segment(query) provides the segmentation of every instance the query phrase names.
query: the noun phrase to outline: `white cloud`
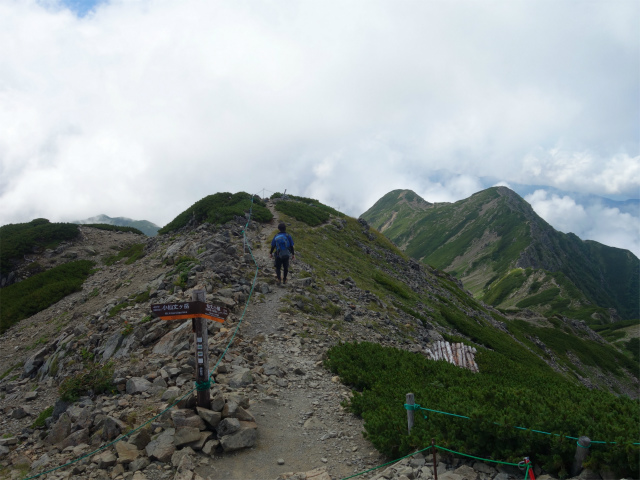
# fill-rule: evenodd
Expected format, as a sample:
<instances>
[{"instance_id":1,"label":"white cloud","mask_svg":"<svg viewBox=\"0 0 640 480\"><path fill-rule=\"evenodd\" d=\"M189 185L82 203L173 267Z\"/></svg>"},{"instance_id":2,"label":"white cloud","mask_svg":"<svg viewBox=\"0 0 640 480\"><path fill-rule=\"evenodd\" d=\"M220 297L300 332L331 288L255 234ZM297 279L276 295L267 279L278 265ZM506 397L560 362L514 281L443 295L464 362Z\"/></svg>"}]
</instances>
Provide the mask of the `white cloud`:
<instances>
[{"instance_id":1,"label":"white cloud","mask_svg":"<svg viewBox=\"0 0 640 480\"><path fill-rule=\"evenodd\" d=\"M640 219L628 213L622 213L618 208L609 208L597 203L586 205L579 204L572 198L568 196L550 195L544 190L536 190L533 194L525 196L525 200L531 204L536 213L558 230L566 233L570 232L585 240L593 240L603 244L629 250L640 258Z\"/></svg>"},{"instance_id":2,"label":"white cloud","mask_svg":"<svg viewBox=\"0 0 640 480\"><path fill-rule=\"evenodd\" d=\"M640 8L636 1L594 4L515 2L490 5L474 2L365 1L335 2L236 2L181 0L115 0L101 5L81 19L51 0L46 8L32 0L0 0L0 215L0 224L30 220L37 216L61 221L102 214L148 219L162 225L202 197L220 191L284 191L317 198L356 216L393 188L411 188L430 201L456 201L481 188L478 176L491 176L507 182L540 183L589 193L635 195L640 187L637 110L640 63L636 29ZM435 171L448 170L451 174L431 181Z\"/></svg>"},{"instance_id":3,"label":"white cloud","mask_svg":"<svg viewBox=\"0 0 640 480\"><path fill-rule=\"evenodd\" d=\"M569 152L558 149L553 149L549 151L538 151L527 156L522 163L521 182L544 184L567 190L604 194L617 194L625 192L632 195L637 195L640 187L640 155L632 157L627 154L619 154L606 158L601 158L590 152Z\"/></svg>"}]
</instances>

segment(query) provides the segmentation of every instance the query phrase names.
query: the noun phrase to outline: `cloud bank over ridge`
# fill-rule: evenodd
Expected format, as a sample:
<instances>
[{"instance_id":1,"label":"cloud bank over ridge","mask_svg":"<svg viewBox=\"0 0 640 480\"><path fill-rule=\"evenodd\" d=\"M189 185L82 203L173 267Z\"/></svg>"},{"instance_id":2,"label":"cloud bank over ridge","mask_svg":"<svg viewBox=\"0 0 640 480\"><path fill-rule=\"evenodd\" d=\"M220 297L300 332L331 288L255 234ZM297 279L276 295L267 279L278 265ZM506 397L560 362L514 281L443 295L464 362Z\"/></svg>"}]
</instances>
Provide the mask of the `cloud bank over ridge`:
<instances>
[{"instance_id":1,"label":"cloud bank over ridge","mask_svg":"<svg viewBox=\"0 0 640 480\"><path fill-rule=\"evenodd\" d=\"M104 2L81 18L56 1L3 0L0 9L0 64L0 224L28 221L38 216L60 221L100 214L148 219L162 226L203 196L220 191L284 190L318 199L356 216L393 188L411 188L429 201L455 201L485 187L481 177L496 177L505 182L544 185L578 193L637 199L640 186L639 120L640 48L636 30L640 15L638 2L554 3L403 2L375 1L282 3L146 0ZM638 250L638 216L616 217L615 212L586 210L565 227L607 244ZM559 200L541 194L533 198L535 209L560 231ZM434 177L434 171L450 171L449 177ZM595 222L594 218L611 218L610 224Z\"/></svg>"}]
</instances>

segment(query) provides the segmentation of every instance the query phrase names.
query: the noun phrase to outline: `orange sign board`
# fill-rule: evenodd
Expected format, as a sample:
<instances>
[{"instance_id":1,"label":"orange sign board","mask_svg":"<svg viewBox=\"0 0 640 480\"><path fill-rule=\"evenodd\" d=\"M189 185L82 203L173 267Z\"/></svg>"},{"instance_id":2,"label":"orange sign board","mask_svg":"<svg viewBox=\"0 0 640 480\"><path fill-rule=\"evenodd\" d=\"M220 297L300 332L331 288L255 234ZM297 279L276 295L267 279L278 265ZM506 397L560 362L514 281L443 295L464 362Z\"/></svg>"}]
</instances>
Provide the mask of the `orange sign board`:
<instances>
[{"instance_id":1,"label":"orange sign board","mask_svg":"<svg viewBox=\"0 0 640 480\"><path fill-rule=\"evenodd\" d=\"M194 318L204 318L222 323L229 313L228 309L224 307L208 303L197 301L191 302L170 303L162 304L155 304L151 305L152 314L164 320L178 320Z\"/></svg>"}]
</instances>

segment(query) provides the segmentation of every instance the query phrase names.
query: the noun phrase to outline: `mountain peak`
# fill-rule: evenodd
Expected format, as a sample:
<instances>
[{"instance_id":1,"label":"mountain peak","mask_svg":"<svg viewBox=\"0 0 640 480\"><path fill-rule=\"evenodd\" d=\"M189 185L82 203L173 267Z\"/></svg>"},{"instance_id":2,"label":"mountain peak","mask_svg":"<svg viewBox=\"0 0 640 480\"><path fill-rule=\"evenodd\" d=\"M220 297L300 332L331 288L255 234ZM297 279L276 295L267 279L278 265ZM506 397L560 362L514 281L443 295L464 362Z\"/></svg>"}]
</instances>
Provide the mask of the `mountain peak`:
<instances>
[{"instance_id":1,"label":"mountain peak","mask_svg":"<svg viewBox=\"0 0 640 480\"><path fill-rule=\"evenodd\" d=\"M593 323L615 320L618 314L623 318L638 318L639 260L629 252L593 242L584 242L575 235L558 232L534 212L532 206L510 188L497 186L477 193L466 199L450 204L431 204L426 208L419 208L401 198L401 189L388 194L361 216L412 257L454 275L476 296L493 305L505 308L514 306L536 308L545 315L562 314ZM525 272L514 277L514 269Z\"/></svg>"}]
</instances>

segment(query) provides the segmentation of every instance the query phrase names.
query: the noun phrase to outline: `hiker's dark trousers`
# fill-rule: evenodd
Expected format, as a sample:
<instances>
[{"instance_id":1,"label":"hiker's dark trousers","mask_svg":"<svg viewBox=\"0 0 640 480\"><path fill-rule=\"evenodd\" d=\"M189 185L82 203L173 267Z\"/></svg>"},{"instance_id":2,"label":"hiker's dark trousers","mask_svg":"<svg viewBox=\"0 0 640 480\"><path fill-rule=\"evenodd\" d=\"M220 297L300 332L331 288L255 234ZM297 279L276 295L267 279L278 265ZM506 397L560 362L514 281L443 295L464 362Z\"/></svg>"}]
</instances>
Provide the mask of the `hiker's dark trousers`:
<instances>
[{"instance_id":1,"label":"hiker's dark trousers","mask_svg":"<svg viewBox=\"0 0 640 480\"><path fill-rule=\"evenodd\" d=\"M275 261L275 266L277 278L280 279L286 280L287 278L289 266L289 257L281 258L278 256L276 256ZM283 270L283 277L281 277L281 267Z\"/></svg>"}]
</instances>

